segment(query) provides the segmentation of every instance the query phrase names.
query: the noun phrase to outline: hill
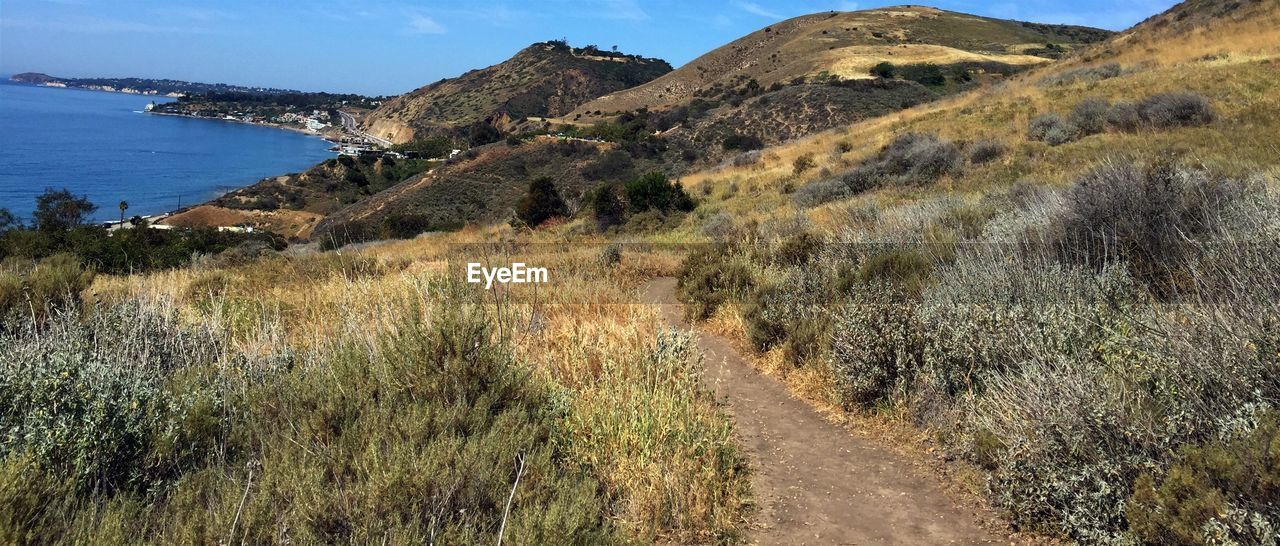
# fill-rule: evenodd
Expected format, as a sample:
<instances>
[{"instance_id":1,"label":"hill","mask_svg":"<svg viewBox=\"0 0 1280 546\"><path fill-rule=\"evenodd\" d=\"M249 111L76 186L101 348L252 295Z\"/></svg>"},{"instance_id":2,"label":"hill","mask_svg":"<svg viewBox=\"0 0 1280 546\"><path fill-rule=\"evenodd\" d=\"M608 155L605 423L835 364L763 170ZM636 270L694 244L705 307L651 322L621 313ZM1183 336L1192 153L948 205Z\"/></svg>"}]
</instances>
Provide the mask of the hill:
<instances>
[{"instance_id":1,"label":"hill","mask_svg":"<svg viewBox=\"0 0 1280 546\"><path fill-rule=\"evenodd\" d=\"M468 224L503 223L513 218L516 205L526 193L530 181L542 177L549 177L573 214L586 210L589 192L602 184L625 182L643 173L664 169L653 159L635 158L612 143L538 137L517 146L498 144L475 149L443 166L412 178L328 216L316 226L312 239L345 241L381 238L378 234L408 237L426 231L454 230Z\"/></svg>"},{"instance_id":2,"label":"hill","mask_svg":"<svg viewBox=\"0 0 1280 546\"><path fill-rule=\"evenodd\" d=\"M78 88L102 91L149 95L164 95L177 97L188 95L210 93L240 93L258 95L273 95L296 94L301 92L292 90L222 84L210 84L177 80L129 77L123 78L63 78L40 73L22 73L10 76L10 81L44 86Z\"/></svg>"},{"instance_id":3,"label":"hill","mask_svg":"<svg viewBox=\"0 0 1280 546\"><path fill-rule=\"evenodd\" d=\"M822 75L844 78L871 78L870 69L878 63L951 65L964 62L984 62L1023 66L1046 63L1076 47L1106 39L1111 32L1083 27L1048 25L999 20L917 6L906 6L862 11L820 13L793 18L759 30L712 51L651 82L590 101L575 110L575 117L637 110L641 108L660 109L686 103L718 89L734 89L752 80L764 88Z\"/></svg>"},{"instance_id":4,"label":"hill","mask_svg":"<svg viewBox=\"0 0 1280 546\"><path fill-rule=\"evenodd\" d=\"M527 117L562 116L586 101L606 94L645 83L670 71L670 65L663 60L598 50L593 46L574 48L560 41L533 44L502 63L437 82L388 101L362 121L365 131L396 143L402 143L434 135L465 136L470 126L481 124L500 129Z\"/></svg>"}]
</instances>

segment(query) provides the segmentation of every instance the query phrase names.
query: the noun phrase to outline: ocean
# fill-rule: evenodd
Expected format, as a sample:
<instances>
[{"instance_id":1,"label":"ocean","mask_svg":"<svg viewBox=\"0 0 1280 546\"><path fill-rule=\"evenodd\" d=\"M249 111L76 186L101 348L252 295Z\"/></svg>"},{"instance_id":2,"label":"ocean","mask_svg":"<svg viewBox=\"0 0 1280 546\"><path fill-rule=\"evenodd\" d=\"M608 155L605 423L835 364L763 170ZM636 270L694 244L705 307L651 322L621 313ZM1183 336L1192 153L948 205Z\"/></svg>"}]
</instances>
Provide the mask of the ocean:
<instances>
[{"instance_id":1,"label":"ocean","mask_svg":"<svg viewBox=\"0 0 1280 546\"><path fill-rule=\"evenodd\" d=\"M232 189L248 185L266 177L301 171L332 156L327 142L322 139L290 131L238 123L144 114L147 103L173 100L168 98L70 89L49 88L0 82L0 206L25 219L31 215L35 197L47 187L69 189L99 205L94 220L118 219L120 200L129 202L128 216L155 214L206 201Z\"/></svg>"}]
</instances>

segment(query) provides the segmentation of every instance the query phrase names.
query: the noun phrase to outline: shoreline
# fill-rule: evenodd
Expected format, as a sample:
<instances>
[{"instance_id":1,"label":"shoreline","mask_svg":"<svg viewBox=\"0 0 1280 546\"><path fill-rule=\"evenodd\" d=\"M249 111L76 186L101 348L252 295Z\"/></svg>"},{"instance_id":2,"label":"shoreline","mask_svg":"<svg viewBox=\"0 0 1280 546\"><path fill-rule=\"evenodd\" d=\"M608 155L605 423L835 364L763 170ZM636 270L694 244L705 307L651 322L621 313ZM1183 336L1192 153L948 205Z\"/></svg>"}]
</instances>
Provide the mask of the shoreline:
<instances>
[{"instance_id":1,"label":"shoreline","mask_svg":"<svg viewBox=\"0 0 1280 546\"><path fill-rule=\"evenodd\" d=\"M254 126L288 131L307 136L318 138L332 144L339 144L342 142L326 136L320 133L312 132L305 129L285 126L277 124L253 122L236 119L230 119L173 113L148 111L143 111L144 114L210 121L216 121Z\"/></svg>"}]
</instances>

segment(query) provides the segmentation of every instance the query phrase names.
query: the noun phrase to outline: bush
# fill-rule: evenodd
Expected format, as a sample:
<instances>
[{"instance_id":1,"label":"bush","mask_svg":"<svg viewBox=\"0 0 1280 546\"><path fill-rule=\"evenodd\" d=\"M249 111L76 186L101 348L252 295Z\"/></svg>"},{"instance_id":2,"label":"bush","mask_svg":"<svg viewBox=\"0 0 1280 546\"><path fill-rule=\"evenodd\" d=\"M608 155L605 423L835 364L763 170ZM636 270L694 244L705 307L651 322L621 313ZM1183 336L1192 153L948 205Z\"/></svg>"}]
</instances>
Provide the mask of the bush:
<instances>
[{"instance_id":1,"label":"bush","mask_svg":"<svg viewBox=\"0 0 1280 546\"><path fill-rule=\"evenodd\" d=\"M527 193L516 206L516 216L519 221L530 228L535 228L551 218L567 216L568 212L566 204L559 194L552 180L548 177L540 177L531 182Z\"/></svg>"},{"instance_id":2,"label":"bush","mask_svg":"<svg viewBox=\"0 0 1280 546\"><path fill-rule=\"evenodd\" d=\"M1028 131L1028 139L1035 141L1041 141L1053 146L1057 146L1075 141L1079 136L1079 128L1067 121L1057 114L1049 113L1033 118Z\"/></svg>"},{"instance_id":3,"label":"bush","mask_svg":"<svg viewBox=\"0 0 1280 546\"><path fill-rule=\"evenodd\" d=\"M905 386L912 381L920 360L920 341L915 316L915 305L891 288L883 285L870 285L859 291L857 299L843 308L836 316L832 334L831 367L840 404L849 410L870 406L887 400L897 388L905 391Z\"/></svg>"},{"instance_id":4,"label":"bush","mask_svg":"<svg viewBox=\"0 0 1280 546\"><path fill-rule=\"evenodd\" d=\"M759 150L742 153L737 155L732 160L732 164L736 167L745 167L758 164L762 159L763 155Z\"/></svg>"},{"instance_id":5,"label":"bush","mask_svg":"<svg viewBox=\"0 0 1280 546\"><path fill-rule=\"evenodd\" d=\"M178 375L216 360L223 348L209 332L188 330L178 325L176 314L131 305L96 310L83 325L75 315L60 314L41 332L32 326L0 341L0 397L7 401L0 411L0 456L26 452L40 469L68 478L79 492L148 491L161 486L212 454L210 448L224 427L217 393L199 382L172 383Z\"/></svg>"},{"instance_id":6,"label":"bush","mask_svg":"<svg viewBox=\"0 0 1280 546\"><path fill-rule=\"evenodd\" d=\"M1106 128L1110 107L1110 103L1102 99L1086 99L1074 107L1068 118L1068 123L1078 129L1080 136L1089 136L1103 132Z\"/></svg>"},{"instance_id":7,"label":"bush","mask_svg":"<svg viewBox=\"0 0 1280 546\"><path fill-rule=\"evenodd\" d=\"M0 270L0 318L16 313L30 317L33 313L38 318L43 318L53 313L70 309L81 301L80 294L90 286L95 276L93 271L84 267L78 258L70 254L61 253L36 261L30 261L14 258L8 259Z\"/></svg>"},{"instance_id":8,"label":"bush","mask_svg":"<svg viewBox=\"0 0 1280 546\"><path fill-rule=\"evenodd\" d=\"M859 280L865 284L887 284L893 286L903 294L917 296L921 293L932 277L933 266L930 260L916 251L904 249L896 249L875 254L866 259L859 267L857 274Z\"/></svg>"},{"instance_id":9,"label":"bush","mask_svg":"<svg viewBox=\"0 0 1280 546\"><path fill-rule=\"evenodd\" d=\"M1113 162L1097 168L1083 176L1067 191L1065 208L1054 222L1057 240L1052 242L1060 255L1072 262L1098 269L1111 262L1124 261L1134 276L1158 293L1191 283L1188 259L1192 241L1214 232L1223 213L1244 195L1246 186L1236 181L1213 178L1204 172L1167 164L1157 164L1144 169L1129 162Z\"/></svg>"},{"instance_id":10,"label":"bush","mask_svg":"<svg viewBox=\"0 0 1280 546\"><path fill-rule=\"evenodd\" d=\"M729 257L727 246L720 244L701 247L690 253L682 264L678 278L677 293L681 301L686 302L685 311L686 317L692 320L704 320L713 315L721 304L741 298L755 285L750 269L743 264Z\"/></svg>"},{"instance_id":11,"label":"bush","mask_svg":"<svg viewBox=\"0 0 1280 546\"><path fill-rule=\"evenodd\" d=\"M1160 480L1150 473L1140 476L1128 502L1126 512L1132 534L1145 544L1259 544L1274 543L1280 530L1280 417L1273 411L1262 416L1253 430L1238 437L1199 446L1186 446L1179 451L1178 460Z\"/></svg>"},{"instance_id":12,"label":"bush","mask_svg":"<svg viewBox=\"0 0 1280 546\"><path fill-rule=\"evenodd\" d=\"M882 61L874 66L870 71L871 74L879 78L891 79L895 77L896 69L895 65L893 63L886 61Z\"/></svg>"},{"instance_id":13,"label":"bush","mask_svg":"<svg viewBox=\"0 0 1280 546\"><path fill-rule=\"evenodd\" d=\"M670 180L662 173L654 172L645 175L626 184L625 190L630 210L634 212L643 212L651 209L664 212L677 211L691 211L695 205L692 199L678 182Z\"/></svg>"},{"instance_id":14,"label":"bush","mask_svg":"<svg viewBox=\"0 0 1280 546\"><path fill-rule=\"evenodd\" d=\"M1112 106L1107 115L1107 126L1112 129L1123 132L1133 132L1139 130L1143 125L1142 116L1139 107L1136 103L1130 102L1119 102Z\"/></svg>"},{"instance_id":15,"label":"bush","mask_svg":"<svg viewBox=\"0 0 1280 546\"><path fill-rule=\"evenodd\" d=\"M593 192L591 200L594 218L596 219L597 229L602 232L613 226L619 225L625 220L626 204L619 195L619 189L612 185L605 185L598 188Z\"/></svg>"},{"instance_id":16,"label":"bush","mask_svg":"<svg viewBox=\"0 0 1280 546\"><path fill-rule=\"evenodd\" d=\"M795 159L793 163L793 174L800 175L817 166L812 154L803 154Z\"/></svg>"},{"instance_id":17,"label":"bush","mask_svg":"<svg viewBox=\"0 0 1280 546\"><path fill-rule=\"evenodd\" d=\"M1145 124L1158 129L1178 127L1186 127L1204 125L1212 122L1215 118L1214 111L1205 97L1196 93L1186 92L1178 92L1155 95L1144 100L1138 105L1139 112Z\"/></svg>"},{"instance_id":18,"label":"bush","mask_svg":"<svg viewBox=\"0 0 1280 546\"><path fill-rule=\"evenodd\" d=\"M1006 153L1006 147L1002 142L994 140L981 140L972 144L969 149L969 160L971 164L978 165L985 164L1000 158Z\"/></svg>"},{"instance_id":19,"label":"bush","mask_svg":"<svg viewBox=\"0 0 1280 546\"><path fill-rule=\"evenodd\" d=\"M1083 67L1066 71L1059 74L1047 76L1040 81L1040 85L1067 85L1078 81L1085 82L1092 82L1104 80L1116 77L1124 73L1123 68L1116 62L1093 67Z\"/></svg>"},{"instance_id":20,"label":"bush","mask_svg":"<svg viewBox=\"0 0 1280 546\"><path fill-rule=\"evenodd\" d=\"M944 176L958 174L963 165L963 155L954 143L939 138L935 135L910 133L898 136L882 151L875 165L878 171L884 175L895 178L898 183L921 185L932 182Z\"/></svg>"}]
</instances>

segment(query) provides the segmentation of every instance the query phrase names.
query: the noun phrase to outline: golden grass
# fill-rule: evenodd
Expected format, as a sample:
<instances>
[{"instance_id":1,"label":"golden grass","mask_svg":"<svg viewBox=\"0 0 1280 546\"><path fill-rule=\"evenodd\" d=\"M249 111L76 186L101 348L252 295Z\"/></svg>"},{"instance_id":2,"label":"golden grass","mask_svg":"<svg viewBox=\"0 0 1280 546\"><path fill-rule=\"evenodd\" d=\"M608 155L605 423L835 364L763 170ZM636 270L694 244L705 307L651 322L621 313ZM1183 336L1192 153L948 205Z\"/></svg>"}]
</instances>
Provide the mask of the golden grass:
<instances>
[{"instance_id":1,"label":"golden grass","mask_svg":"<svg viewBox=\"0 0 1280 546\"><path fill-rule=\"evenodd\" d=\"M744 522L749 493L745 466L736 448L731 425L700 381L701 366L695 352L673 350L672 345L689 338L664 333L663 322L653 307L635 305L636 291L647 279L676 272L682 256L659 247L651 252L624 250L622 261L610 268L599 263L601 245L588 243L557 245L552 234L519 234L504 226L385 243L335 252L267 259L239 266L193 268L124 277L100 276L88 292L89 301L143 300L176 305L185 320L215 327L229 336L236 352L264 356L288 347L297 352L325 353L334 339L364 339L370 353L378 351L375 332L390 331L403 322L406 299L416 300L429 318L439 306L428 286L459 271L445 266L460 261L521 261L549 268L557 278L553 290L524 287L481 295L499 324L496 333L564 403L565 448L575 461L604 484L614 505L610 516L632 535L642 539L693 542L734 540ZM480 242L513 244L511 251L485 256L464 245Z\"/></svg>"}]
</instances>

